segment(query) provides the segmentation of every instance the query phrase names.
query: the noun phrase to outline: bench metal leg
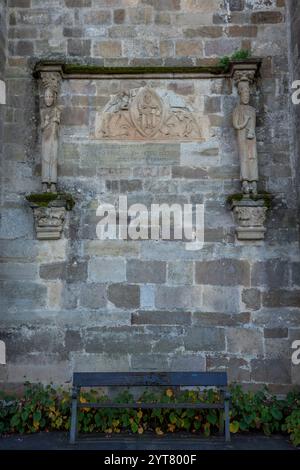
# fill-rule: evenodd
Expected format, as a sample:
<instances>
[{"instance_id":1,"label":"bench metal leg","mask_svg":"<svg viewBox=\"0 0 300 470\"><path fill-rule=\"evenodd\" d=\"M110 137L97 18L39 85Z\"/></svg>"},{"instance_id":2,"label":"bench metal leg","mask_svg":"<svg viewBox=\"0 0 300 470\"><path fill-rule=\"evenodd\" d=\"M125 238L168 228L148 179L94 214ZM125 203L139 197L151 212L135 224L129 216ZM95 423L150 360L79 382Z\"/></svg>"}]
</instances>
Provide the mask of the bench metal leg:
<instances>
[{"instance_id":1,"label":"bench metal leg","mask_svg":"<svg viewBox=\"0 0 300 470\"><path fill-rule=\"evenodd\" d=\"M79 389L75 388L72 393L72 401L71 416L70 437L70 444L75 444L75 443L77 436L77 432L78 420L77 422L78 416L77 417L78 409L78 405L77 407L78 401L78 397Z\"/></svg>"},{"instance_id":2,"label":"bench metal leg","mask_svg":"<svg viewBox=\"0 0 300 470\"><path fill-rule=\"evenodd\" d=\"M219 422L219 434L222 435L224 434L224 410L222 409L220 409Z\"/></svg>"},{"instance_id":3,"label":"bench metal leg","mask_svg":"<svg viewBox=\"0 0 300 470\"><path fill-rule=\"evenodd\" d=\"M230 402L228 397L225 397L224 403L225 419L225 440L226 442L230 442L231 439L230 434L230 423L229 406Z\"/></svg>"}]
</instances>

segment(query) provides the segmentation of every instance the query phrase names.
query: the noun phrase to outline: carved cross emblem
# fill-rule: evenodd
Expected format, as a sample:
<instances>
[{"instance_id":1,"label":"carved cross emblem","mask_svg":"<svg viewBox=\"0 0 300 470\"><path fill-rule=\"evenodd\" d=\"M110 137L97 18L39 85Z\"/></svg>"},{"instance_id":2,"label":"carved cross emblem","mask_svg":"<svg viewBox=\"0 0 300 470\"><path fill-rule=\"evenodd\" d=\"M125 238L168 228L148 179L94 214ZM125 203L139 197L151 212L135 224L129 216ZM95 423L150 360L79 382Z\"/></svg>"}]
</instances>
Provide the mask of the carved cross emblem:
<instances>
[{"instance_id":1,"label":"carved cross emblem","mask_svg":"<svg viewBox=\"0 0 300 470\"><path fill-rule=\"evenodd\" d=\"M145 137L154 137L160 129L164 119L164 109L163 104L160 98L154 90L148 87L141 88L133 100L130 109L130 116L139 133Z\"/></svg>"}]
</instances>

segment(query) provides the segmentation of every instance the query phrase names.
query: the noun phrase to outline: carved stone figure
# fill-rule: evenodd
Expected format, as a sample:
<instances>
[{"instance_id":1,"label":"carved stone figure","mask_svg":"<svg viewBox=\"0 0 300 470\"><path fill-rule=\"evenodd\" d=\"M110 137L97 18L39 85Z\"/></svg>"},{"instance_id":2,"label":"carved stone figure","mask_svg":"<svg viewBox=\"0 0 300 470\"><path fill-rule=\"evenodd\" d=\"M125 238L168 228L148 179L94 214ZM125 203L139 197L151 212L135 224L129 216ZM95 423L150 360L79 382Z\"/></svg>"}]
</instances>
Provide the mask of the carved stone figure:
<instances>
[{"instance_id":1,"label":"carved stone figure","mask_svg":"<svg viewBox=\"0 0 300 470\"><path fill-rule=\"evenodd\" d=\"M45 108L41 110L42 149L42 183L44 192L48 191L56 192L57 178L58 141L59 135L59 127L61 116L61 108L57 104L57 97L60 78L60 74L55 72L43 73L41 74L42 82L44 89L44 96Z\"/></svg>"},{"instance_id":2,"label":"carved stone figure","mask_svg":"<svg viewBox=\"0 0 300 470\"><path fill-rule=\"evenodd\" d=\"M154 89L146 86L138 89L133 89L128 92L123 92L111 97L109 102L105 107L102 112L97 115L95 134L96 138L138 140L194 140L204 140L204 134L207 135L206 122L204 128L204 121L203 116L198 117L183 100L172 92L167 92L161 91L159 95Z\"/></svg>"},{"instance_id":3,"label":"carved stone figure","mask_svg":"<svg viewBox=\"0 0 300 470\"><path fill-rule=\"evenodd\" d=\"M233 115L233 126L237 131L240 162L240 178L242 182L242 189L244 194L257 194L258 170L256 131L256 112L255 108L249 105L250 99L250 88L249 77L243 75L237 84L240 100L240 104L235 109Z\"/></svg>"}]
</instances>

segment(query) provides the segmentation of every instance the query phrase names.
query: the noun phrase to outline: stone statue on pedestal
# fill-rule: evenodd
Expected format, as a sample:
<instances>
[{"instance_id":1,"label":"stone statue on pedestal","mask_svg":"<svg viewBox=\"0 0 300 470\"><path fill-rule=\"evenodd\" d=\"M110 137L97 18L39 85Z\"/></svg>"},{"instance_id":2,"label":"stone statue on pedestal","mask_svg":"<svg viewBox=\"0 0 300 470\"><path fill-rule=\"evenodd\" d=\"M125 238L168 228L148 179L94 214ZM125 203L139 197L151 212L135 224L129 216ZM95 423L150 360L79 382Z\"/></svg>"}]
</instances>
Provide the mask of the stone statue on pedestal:
<instances>
[{"instance_id":1,"label":"stone statue on pedestal","mask_svg":"<svg viewBox=\"0 0 300 470\"><path fill-rule=\"evenodd\" d=\"M240 177L242 184L242 190L244 194L257 194L258 170L257 148L256 135L256 112L255 108L249 105L250 99L250 85L248 75L243 75L237 84L240 100L240 104L235 109L233 115L233 127L237 130L238 138L238 143L240 162Z\"/></svg>"},{"instance_id":2,"label":"stone statue on pedestal","mask_svg":"<svg viewBox=\"0 0 300 470\"><path fill-rule=\"evenodd\" d=\"M61 108L57 104L57 97L60 79L60 74L55 72L44 73L41 74L42 84L44 88L44 99L46 107L47 108L41 109L42 150L42 178L43 192L56 192L57 178L58 141L59 135L59 127L61 116Z\"/></svg>"}]
</instances>

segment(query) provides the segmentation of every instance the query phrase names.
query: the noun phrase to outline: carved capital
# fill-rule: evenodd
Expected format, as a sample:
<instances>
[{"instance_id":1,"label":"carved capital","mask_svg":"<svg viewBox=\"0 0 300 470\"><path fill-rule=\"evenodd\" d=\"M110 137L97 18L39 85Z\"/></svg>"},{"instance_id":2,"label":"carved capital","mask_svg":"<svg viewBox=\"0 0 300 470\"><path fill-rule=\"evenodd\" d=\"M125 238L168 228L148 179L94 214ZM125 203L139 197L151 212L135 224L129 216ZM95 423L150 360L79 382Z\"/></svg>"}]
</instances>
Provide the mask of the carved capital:
<instances>
[{"instance_id":1,"label":"carved capital","mask_svg":"<svg viewBox=\"0 0 300 470\"><path fill-rule=\"evenodd\" d=\"M266 220L267 208L263 199L253 200L244 196L241 200L233 200L231 204L231 208L236 226L236 235L238 240L264 240L266 229L264 225Z\"/></svg>"},{"instance_id":2,"label":"carved capital","mask_svg":"<svg viewBox=\"0 0 300 470\"><path fill-rule=\"evenodd\" d=\"M49 89L57 96L58 95L61 81L61 74L58 72L45 72L45 71L40 73L41 84L44 90Z\"/></svg>"},{"instance_id":3,"label":"carved capital","mask_svg":"<svg viewBox=\"0 0 300 470\"><path fill-rule=\"evenodd\" d=\"M65 207L33 207L33 214L34 216L37 239L42 240L56 240L61 238L66 211Z\"/></svg>"},{"instance_id":4,"label":"carved capital","mask_svg":"<svg viewBox=\"0 0 300 470\"><path fill-rule=\"evenodd\" d=\"M260 62L253 60L248 60L250 61L232 63L231 68L231 77L237 87L240 82L248 82L250 86L255 80L257 76L260 66Z\"/></svg>"}]
</instances>

